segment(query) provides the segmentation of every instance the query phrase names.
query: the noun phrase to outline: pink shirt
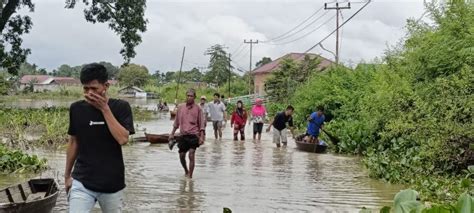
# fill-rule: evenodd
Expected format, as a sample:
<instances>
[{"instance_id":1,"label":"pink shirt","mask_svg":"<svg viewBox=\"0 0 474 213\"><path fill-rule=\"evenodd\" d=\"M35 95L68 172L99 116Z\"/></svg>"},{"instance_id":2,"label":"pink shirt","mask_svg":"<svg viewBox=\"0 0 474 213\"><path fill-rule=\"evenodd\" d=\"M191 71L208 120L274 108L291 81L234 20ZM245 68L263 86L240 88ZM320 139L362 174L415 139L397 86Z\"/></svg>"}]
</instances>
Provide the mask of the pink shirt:
<instances>
[{"instance_id":1,"label":"pink shirt","mask_svg":"<svg viewBox=\"0 0 474 213\"><path fill-rule=\"evenodd\" d=\"M174 127L177 128L179 127L181 135L195 135L199 136L200 134L200 130L205 130L205 121L203 118L203 113L201 108L196 104L195 104L188 106L185 104L180 104L178 107L176 118L174 122Z\"/></svg>"}]
</instances>

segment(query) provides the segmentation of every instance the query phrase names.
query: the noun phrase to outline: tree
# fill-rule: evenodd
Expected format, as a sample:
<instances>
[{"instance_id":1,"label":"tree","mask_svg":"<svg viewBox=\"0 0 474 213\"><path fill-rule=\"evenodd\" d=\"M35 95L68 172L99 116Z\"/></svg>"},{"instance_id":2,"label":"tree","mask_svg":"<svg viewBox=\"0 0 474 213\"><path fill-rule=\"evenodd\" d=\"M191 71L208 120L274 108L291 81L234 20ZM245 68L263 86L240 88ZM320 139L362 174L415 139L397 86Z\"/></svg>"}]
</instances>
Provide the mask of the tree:
<instances>
[{"instance_id":1,"label":"tree","mask_svg":"<svg viewBox=\"0 0 474 213\"><path fill-rule=\"evenodd\" d=\"M221 86L228 81L229 74L233 68L230 64L230 60L227 54L222 45L216 44L208 49L204 54L210 56L209 66L208 64L209 71L204 75L204 80L208 83L215 83L219 86Z\"/></svg>"},{"instance_id":2,"label":"tree","mask_svg":"<svg viewBox=\"0 0 474 213\"><path fill-rule=\"evenodd\" d=\"M29 48L22 49L21 45L24 40L20 37L24 34L28 33L32 26L32 22L29 16L23 16L19 15L13 16L17 11L24 7L28 8L32 13L34 10L34 6L30 0L10 0L6 2L1 0L0 5L1 12L0 15L0 66L5 68L10 73L16 75L18 74L18 70L21 64L26 61L26 56L31 52Z\"/></svg>"},{"instance_id":3,"label":"tree","mask_svg":"<svg viewBox=\"0 0 474 213\"><path fill-rule=\"evenodd\" d=\"M203 76L201 72L196 68L194 68L189 71L187 71L183 72L181 78L182 82L188 81L195 82L200 82L202 80Z\"/></svg>"},{"instance_id":4,"label":"tree","mask_svg":"<svg viewBox=\"0 0 474 213\"><path fill-rule=\"evenodd\" d=\"M10 82L7 79L7 75L5 71L0 71L0 95L4 95L8 94L8 91L11 86Z\"/></svg>"},{"instance_id":5,"label":"tree","mask_svg":"<svg viewBox=\"0 0 474 213\"><path fill-rule=\"evenodd\" d=\"M131 58L135 57L136 53L134 49L141 41L141 37L137 32L145 32L147 20L144 17L146 5L146 0L136 0L132 1L128 0L118 0L114 1L106 0L82 0L86 5L91 7L85 9L84 12L86 20L93 23L99 22L100 23L108 23L109 27L117 34L120 36L121 41L124 45L120 52L125 60L126 65L130 60ZM76 0L66 0L66 8L74 8L76 4Z\"/></svg>"},{"instance_id":6,"label":"tree","mask_svg":"<svg viewBox=\"0 0 474 213\"><path fill-rule=\"evenodd\" d=\"M119 72L119 68L116 66L115 66L109 62L106 62L102 61L98 63L106 67L106 69L108 73L109 79L116 79Z\"/></svg>"},{"instance_id":7,"label":"tree","mask_svg":"<svg viewBox=\"0 0 474 213\"><path fill-rule=\"evenodd\" d=\"M255 66L256 66L256 68L260 67L273 61L272 60L270 57L264 57L259 61L257 62Z\"/></svg>"},{"instance_id":8,"label":"tree","mask_svg":"<svg viewBox=\"0 0 474 213\"><path fill-rule=\"evenodd\" d=\"M172 71L168 71L168 72L162 74L163 78L163 82L165 83L169 83L175 81L176 79L176 77L175 77L177 73L177 72Z\"/></svg>"},{"instance_id":9,"label":"tree","mask_svg":"<svg viewBox=\"0 0 474 213\"><path fill-rule=\"evenodd\" d=\"M144 66L134 64L130 64L121 68L120 68L118 76L119 82L124 85L131 86L136 86L140 87L146 84L147 81L150 77L150 75L147 68Z\"/></svg>"},{"instance_id":10,"label":"tree","mask_svg":"<svg viewBox=\"0 0 474 213\"><path fill-rule=\"evenodd\" d=\"M139 33L145 32L147 20L143 18L146 5L146 0L137 0L133 1L125 0L116 0L112 1L106 0L82 0L86 6L84 12L85 18L88 22L97 23L108 23L109 27L119 36L124 46L120 51L126 64L136 55L134 48L141 42L141 37ZM27 48L22 48L22 35L29 33L32 26L32 21L30 17L26 15L15 15L21 8L27 8L30 12L34 12L34 5L31 0L0 0L0 67L4 67L11 74L17 75L20 65L26 61L26 57L32 52ZM74 8L76 4L76 0L65 0L66 8Z\"/></svg>"},{"instance_id":11,"label":"tree","mask_svg":"<svg viewBox=\"0 0 474 213\"><path fill-rule=\"evenodd\" d=\"M320 61L319 57L312 57L307 54L302 62L297 62L291 58L287 58L283 60L280 64L279 68L275 71L265 83L265 90L272 101L284 103L288 102L288 97L292 97L294 95L296 88L304 82L308 80L311 75L315 72L320 71L318 68Z\"/></svg>"},{"instance_id":12,"label":"tree","mask_svg":"<svg viewBox=\"0 0 474 213\"><path fill-rule=\"evenodd\" d=\"M33 64L26 63L22 63L19 68L18 72L19 76L28 75L34 75L38 74L37 65Z\"/></svg>"}]
</instances>

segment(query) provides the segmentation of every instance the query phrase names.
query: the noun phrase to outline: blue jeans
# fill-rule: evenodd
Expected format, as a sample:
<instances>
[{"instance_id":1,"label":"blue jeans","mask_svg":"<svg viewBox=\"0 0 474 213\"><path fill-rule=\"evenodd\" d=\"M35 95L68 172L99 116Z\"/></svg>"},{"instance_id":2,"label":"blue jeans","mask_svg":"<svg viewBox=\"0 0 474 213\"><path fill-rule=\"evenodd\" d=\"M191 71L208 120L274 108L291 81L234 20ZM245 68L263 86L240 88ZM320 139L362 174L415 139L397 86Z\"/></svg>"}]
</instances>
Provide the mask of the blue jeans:
<instances>
[{"instance_id":1,"label":"blue jeans","mask_svg":"<svg viewBox=\"0 0 474 213\"><path fill-rule=\"evenodd\" d=\"M84 187L82 183L74 179L68 196L69 204L69 213L87 213L91 211L95 204L97 200L101 208L102 212L107 213L113 213L122 212L123 190L119 191L115 193L104 193L96 192L89 190Z\"/></svg>"}]
</instances>

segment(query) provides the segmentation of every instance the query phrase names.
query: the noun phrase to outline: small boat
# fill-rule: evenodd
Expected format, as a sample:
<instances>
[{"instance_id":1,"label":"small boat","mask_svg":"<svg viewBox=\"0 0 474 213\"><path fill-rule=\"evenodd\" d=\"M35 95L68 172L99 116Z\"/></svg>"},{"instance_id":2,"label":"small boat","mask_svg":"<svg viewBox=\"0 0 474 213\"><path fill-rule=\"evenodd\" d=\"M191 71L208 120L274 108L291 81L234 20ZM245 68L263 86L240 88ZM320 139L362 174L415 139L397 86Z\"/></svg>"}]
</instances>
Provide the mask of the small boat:
<instances>
[{"instance_id":1,"label":"small boat","mask_svg":"<svg viewBox=\"0 0 474 213\"><path fill-rule=\"evenodd\" d=\"M147 138L143 136L144 137L136 137L132 138L132 141L135 142L147 142Z\"/></svg>"},{"instance_id":2,"label":"small boat","mask_svg":"<svg viewBox=\"0 0 474 213\"><path fill-rule=\"evenodd\" d=\"M315 143L308 143L303 140L304 136L305 135L301 135L297 137L296 136L295 142L297 146L298 149L302 151L317 153L325 153L327 148L327 144L323 141L319 141L321 142L319 144Z\"/></svg>"},{"instance_id":3,"label":"small boat","mask_svg":"<svg viewBox=\"0 0 474 213\"><path fill-rule=\"evenodd\" d=\"M168 143L169 141L169 134L151 134L145 133L146 140L152 144ZM178 133L177 135L176 133L175 138L180 137Z\"/></svg>"},{"instance_id":4,"label":"small boat","mask_svg":"<svg viewBox=\"0 0 474 213\"><path fill-rule=\"evenodd\" d=\"M51 178L45 179L30 179L29 181L0 190L0 213L27 213L31 212L40 213L47 213L51 212L55 205L59 194L59 188L58 184L55 180Z\"/></svg>"}]
</instances>

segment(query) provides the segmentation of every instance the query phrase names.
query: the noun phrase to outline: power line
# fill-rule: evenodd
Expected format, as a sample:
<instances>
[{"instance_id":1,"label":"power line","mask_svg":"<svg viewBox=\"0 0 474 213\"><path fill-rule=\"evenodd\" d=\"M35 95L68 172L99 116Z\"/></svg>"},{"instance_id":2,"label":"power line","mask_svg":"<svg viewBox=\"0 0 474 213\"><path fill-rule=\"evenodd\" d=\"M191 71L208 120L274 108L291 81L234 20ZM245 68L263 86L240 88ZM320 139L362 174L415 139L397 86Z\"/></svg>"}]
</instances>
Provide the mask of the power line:
<instances>
[{"instance_id":1,"label":"power line","mask_svg":"<svg viewBox=\"0 0 474 213\"><path fill-rule=\"evenodd\" d=\"M248 82L249 90L249 96L251 93L251 82L250 77L251 79L252 65L252 54L253 48L252 50L253 44L258 44L259 42L258 40L254 41L251 38L250 41L244 40L244 44L245 43L250 45L250 56L249 69L248 73L249 72Z\"/></svg>"},{"instance_id":2,"label":"power line","mask_svg":"<svg viewBox=\"0 0 474 213\"><path fill-rule=\"evenodd\" d=\"M336 27L337 25L336 34L336 59L335 57L336 64L338 64L339 58L339 14L340 10L345 9L351 9L350 1L349 3L348 1L348 5L343 7L340 7L338 2L336 2L336 6L334 7L327 7L327 3L324 4L325 10L336 10L336 17L337 15L336 22Z\"/></svg>"},{"instance_id":3,"label":"power line","mask_svg":"<svg viewBox=\"0 0 474 213\"><path fill-rule=\"evenodd\" d=\"M241 46L242 48L244 45L244 43L240 43L240 45L235 49L234 50L231 54L233 55L237 53L237 52L241 50Z\"/></svg>"},{"instance_id":4,"label":"power line","mask_svg":"<svg viewBox=\"0 0 474 213\"><path fill-rule=\"evenodd\" d=\"M280 35L265 41L260 41L263 43L270 42L274 40L280 40L280 38L285 36L298 28L312 18L317 14L324 8L322 7L321 7L314 12L314 13L297 25L293 28L286 32ZM335 0L332 2L336 2L336 0Z\"/></svg>"},{"instance_id":5,"label":"power line","mask_svg":"<svg viewBox=\"0 0 474 213\"><path fill-rule=\"evenodd\" d=\"M318 46L324 41L330 37L333 34L340 28L343 26L359 13L361 11L370 3L371 3L371 0L368 0L364 5L351 16L345 21L330 33L325 37L317 43L304 52L305 54L312 50Z\"/></svg>"},{"instance_id":6,"label":"power line","mask_svg":"<svg viewBox=\"0 0 474 213\"><path fill-rule=\"evenodd\" d=\"M302 39L311 34L325 25L330 21L336 17L336 15L333 16L327 20L325 22L314 29L303 35L293 40L281 43L271 44L272 45L283 45L295 42Z\"/></svg>"},{"instance_id":7,"label":"power line","mask_svg":"<svg viewBox=\"0 0 474 213\"><path fill-rule=\"evenodd\" d=\"M232 54L234 57L234 58L238 56L242 53L245 48L244 43L242 43L241 46L241 48L236 52Z\"/></svg>"},{"instance_id":8,"label":"power line","mask_svg":"<svg viewBox=\"0 0 474 213\"><path fill-rule=\"evenodd\" d=\"M248 56L249 52L244 52L246 53L242 55L235 60L239 61L241 60L245 57ZM234 58L236 58L235 56Z\"/></svg>"},{"instance_id":9,"label":"power line","mask_svg":"<svg viewBox=\"0 0 474 213\"><path fill-rule=\"evenodd\" d=\"M328 11L325 12L325 13L320 16L319 17L308 24L306 25L302 28L297 31L290 34L284 37L277 39L272 40L271 42L280 41L291 37L301 32L309 27L318 21L322 18L327 14L328 14Z\"/></svg>"}]
</instances>

